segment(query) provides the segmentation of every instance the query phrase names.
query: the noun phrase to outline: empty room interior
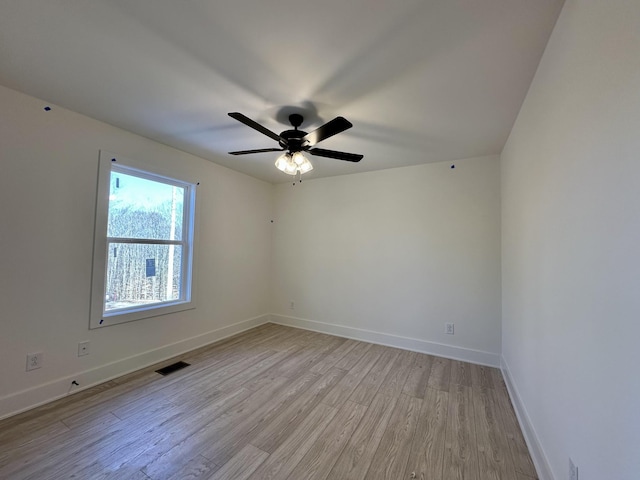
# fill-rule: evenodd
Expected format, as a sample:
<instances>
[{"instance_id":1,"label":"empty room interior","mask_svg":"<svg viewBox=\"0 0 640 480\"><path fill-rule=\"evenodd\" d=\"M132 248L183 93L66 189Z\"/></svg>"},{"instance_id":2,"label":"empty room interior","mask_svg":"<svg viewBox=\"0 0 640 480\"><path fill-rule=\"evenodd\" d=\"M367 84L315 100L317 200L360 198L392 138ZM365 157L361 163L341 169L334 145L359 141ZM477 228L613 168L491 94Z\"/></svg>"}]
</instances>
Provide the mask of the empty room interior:
<instances>
[{"instance_id":1,"label":"empty room interior","mask_svg":"<svg viewBox=\"0 0 640 480\"><path fill-rule=\"evenodd\" d=\"M636 0L406 0L302 1L39 0L0 0L0 479L248 479L637 480L640 476L640 221L640 3Z\"/></svg>"}]
</instances>

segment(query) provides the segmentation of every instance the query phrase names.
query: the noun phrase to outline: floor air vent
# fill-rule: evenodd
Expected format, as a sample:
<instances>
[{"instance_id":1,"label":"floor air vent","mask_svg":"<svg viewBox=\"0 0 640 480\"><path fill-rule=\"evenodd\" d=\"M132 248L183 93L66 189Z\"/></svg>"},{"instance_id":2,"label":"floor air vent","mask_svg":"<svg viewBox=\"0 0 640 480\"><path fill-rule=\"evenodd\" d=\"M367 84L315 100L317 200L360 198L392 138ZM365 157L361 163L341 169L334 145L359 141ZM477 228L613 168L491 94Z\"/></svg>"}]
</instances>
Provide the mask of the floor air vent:
<instances>
[{"instance_id":1,"label":"floor air vent","mask_svg":"<svg viewBox=\"0 0 640 480\"><path fill-rule=\"evenodd\" d=\"M180 361L173 364L164 367L156 371L156 373L158 373L164 376L191 365L187 363L182 361Z\"/></svg>"}]
</instances>

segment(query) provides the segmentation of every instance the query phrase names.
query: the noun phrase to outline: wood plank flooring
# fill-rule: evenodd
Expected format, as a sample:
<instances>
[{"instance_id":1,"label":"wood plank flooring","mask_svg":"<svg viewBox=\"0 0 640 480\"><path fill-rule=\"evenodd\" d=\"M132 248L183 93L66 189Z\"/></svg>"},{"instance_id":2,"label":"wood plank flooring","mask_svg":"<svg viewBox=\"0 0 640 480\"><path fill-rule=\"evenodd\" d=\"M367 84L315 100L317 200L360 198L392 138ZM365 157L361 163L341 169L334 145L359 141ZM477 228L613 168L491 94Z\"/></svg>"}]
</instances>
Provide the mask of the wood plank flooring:
<instances>
[{"instance_id":1,"label":"wood plank flooring","mask_svg":"<svg viewBox=\"0 0 640 480\"><path fill-rule=\"evenodd\" d=\"M529 480L538 479L499 370L487 367L271 324L267 324L179 357L191 366L164 377L154 371L179 359L175 359L122 377L0 422L0 479L105 479L158 480L162 479L305 480L397 480L415 478L425 480Z\"/></svg>"}]
</instances>

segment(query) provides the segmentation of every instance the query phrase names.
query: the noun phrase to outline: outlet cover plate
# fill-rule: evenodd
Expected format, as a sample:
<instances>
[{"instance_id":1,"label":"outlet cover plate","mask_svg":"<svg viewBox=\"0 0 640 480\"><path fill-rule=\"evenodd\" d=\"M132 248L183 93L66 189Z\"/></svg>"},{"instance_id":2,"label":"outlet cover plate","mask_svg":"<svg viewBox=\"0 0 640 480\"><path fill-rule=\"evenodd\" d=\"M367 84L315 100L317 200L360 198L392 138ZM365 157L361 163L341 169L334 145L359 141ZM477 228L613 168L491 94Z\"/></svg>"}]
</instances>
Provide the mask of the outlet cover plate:
<instances>
[{"instance_id":1,"label":"outlet cover plate","mask_svg":"<svg viewBox=\"0 0 640 480\"><path fill-rule=\"evenodd\" d=\"M41 368L43 363L43 355L42 351L37 353L33 353L27 354L27 358L26 371L29 371Z\"/></svg>"},{"instance_id":2,"label":"outlet cover plate","mask_svg":"<svg viewBox=\"0 0 640 480\"><path fill-rule=\"evenodd\" d=\"M454 323L445 323L445 334L454 335Z\"/></svg>"}]
</instances>

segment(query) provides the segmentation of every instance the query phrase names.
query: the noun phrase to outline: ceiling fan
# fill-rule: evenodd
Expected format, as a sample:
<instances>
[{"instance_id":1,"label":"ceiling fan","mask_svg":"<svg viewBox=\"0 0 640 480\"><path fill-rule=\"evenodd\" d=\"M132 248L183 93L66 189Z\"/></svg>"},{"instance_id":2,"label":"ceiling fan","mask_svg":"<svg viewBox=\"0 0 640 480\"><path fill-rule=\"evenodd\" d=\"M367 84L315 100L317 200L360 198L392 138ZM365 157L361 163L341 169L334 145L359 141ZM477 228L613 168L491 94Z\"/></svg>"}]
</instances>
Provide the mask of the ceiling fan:
<instances>
[{"instance_id":1,"label":"ceiling fan","mask_svg":"<svg viewBox=\"0 0 640 480\"><path fill-rule=\"evenodd\" d=\"M282 131L279 135L240 113L232 111L229 116L269 137L278 142L280 148L270 148L228 152L233 155L241 155L266 152L287 151L276 162L276 167L285 173L293 175L309 172L313 167L303 154L305 152L318 156L353 162L358 162L362 159L363 155L318 148L313 148L317 143L346 130L353 126L348 120L339 116L321 126L312 132L308 133L298 129L305 119L302 115L295 113L289 115L289 120L294 129Z\"/></svg>"}]
</instances>

